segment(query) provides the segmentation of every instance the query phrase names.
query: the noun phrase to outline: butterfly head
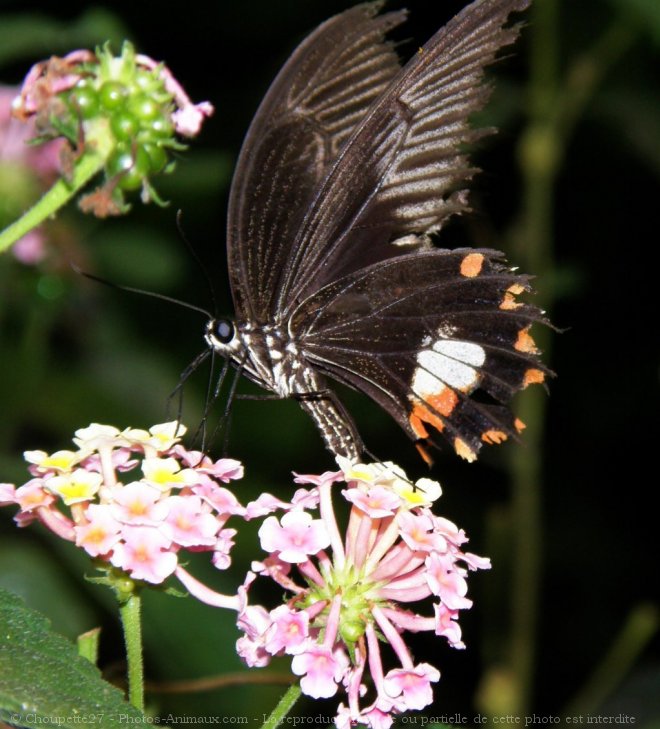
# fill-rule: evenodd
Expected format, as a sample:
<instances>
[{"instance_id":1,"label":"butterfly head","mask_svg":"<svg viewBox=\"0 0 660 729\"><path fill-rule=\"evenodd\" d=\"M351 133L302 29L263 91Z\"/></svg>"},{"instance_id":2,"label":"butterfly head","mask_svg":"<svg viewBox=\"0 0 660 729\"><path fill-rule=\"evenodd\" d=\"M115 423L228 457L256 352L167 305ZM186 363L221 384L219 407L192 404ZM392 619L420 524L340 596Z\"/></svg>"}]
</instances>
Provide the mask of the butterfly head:
<instances>
[{"instance_id":1,"label":"butterfly head","mask_svg":"<svg viewBox=\"0 0 660 729\"><path fill-rule=\"evenodd\" d=\"M211 318L207 321L204 337L208 347L221 356L227 359L247 377L262 387L278 392L285 398L289 393L279 367L273 367L272 357L281 358L281 354L275 351L281 339L274 335L270 327L256 327L244 322L240 322L227 318Z\"/></svg>"}]
</instances>

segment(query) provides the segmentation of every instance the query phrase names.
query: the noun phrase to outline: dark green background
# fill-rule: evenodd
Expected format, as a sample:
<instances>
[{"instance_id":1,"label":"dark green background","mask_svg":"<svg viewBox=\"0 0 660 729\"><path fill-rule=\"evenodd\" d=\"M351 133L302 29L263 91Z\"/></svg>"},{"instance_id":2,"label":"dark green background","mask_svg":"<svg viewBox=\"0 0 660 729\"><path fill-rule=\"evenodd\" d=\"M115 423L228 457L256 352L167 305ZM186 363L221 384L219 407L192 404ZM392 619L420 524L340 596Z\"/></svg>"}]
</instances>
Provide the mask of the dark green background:
<instances>
[{"instance_id":1,"label":"dark green background","mask_svg":"<svg viewBox=\"0 0 660 729\"><path fill-rule=\"evenodd\" d=\"M660 148L657 82L660 11L651 0L565 0L559 3L558 34L548 33L558 60L558 85L564 89L578 62L614 27L629 33L627 48L584 70L603 74L580 111L559 161L551 208L552 270L530 270L561 334L553 337L550 364L559 376L550 386L542 456L543 554L541 604L532 708L542 714L560 714L599 664L633 608L657 597L657 512L652 501L657 471L657 267L651 261L655 249ZM33 60L102 40L113 28L115 42L126 33L146 55L165 60L195 100L210 99L217 110L172 176L155 185L171 203L167 209L137 206L128 217L99 222L68 209L58 223L56 246L45 262L29 269L5 254L0 260L0 480L20 482L25 478L20 455L25 448L67 448L72 431L92 421L143 427L165 419L165 401L183 369L202 348L203 319L193 312L96 285L70 272L68 261L117 282L156 291L205 307L212 305L202 276L176 230L175 210L182 209L185 233L210 274L221 311L231 312L224 260L225 212L231 169L252 114L278 68L309 29L351 3L332 0L230 1L209 5L112 2L96 4L107 13L79 22L87 3L0 2L0 81L17 84ZM477 603L463 621L468 650L458 654L437 641L419 641L416 655L439 665L443 674L430 715L477 711L479 679L506 661L511 627L509 541L519 527L509 517L509 461L521 444L487 451L478 464L469 465L444 450L432 472L443 484L442 512L467 529L473 551L499 553L493 572L473 576L470 590ZM498 125L501 133L484 141L473 156L484 171L473 183L474 216L450 224L439 239L443 247L482 245L507 249L512 262L523 264L528 253L507 243L526 191L518 166L521 135L525 131L531 31L528 27L514 53L492 71L498 87L483 120ZM0 516L0 582L52 617L56 627L70 637L98 623L104 624L103 659L110 671L121 656L119 632L108 595L80 580L86 563L36 527L18 533L6 508ZM249 475L238 494L244 501L261 490L290 493L289 471L320 472L333 466L312 424L294 402L239 402L233 407L229 454L244 461ZM148 598L146 621L148 674L155 680L190 678L238 669L232 646L237 634L230 617L189 601L155 594ZM600 713L629 712L647 727L660 720L657 636L597 707ZM159 712L260 715L271 708L280 688L231 688L184 698L152 694L151 701ZM349 393L344 397L369 447L383 458L398 461L416 478L426 473L404 433L364 397ZM464 3L410 1L411 19L398 35L406 58ZM194 428L202 415L207 375L200 371L185 388L185 420ZM235 555L239 570L212 576L219 588L234 585L254 552L254 537ZM300 710L328 714L335 703L320 708L311 703Z\"/></svg>"}]
</instances>

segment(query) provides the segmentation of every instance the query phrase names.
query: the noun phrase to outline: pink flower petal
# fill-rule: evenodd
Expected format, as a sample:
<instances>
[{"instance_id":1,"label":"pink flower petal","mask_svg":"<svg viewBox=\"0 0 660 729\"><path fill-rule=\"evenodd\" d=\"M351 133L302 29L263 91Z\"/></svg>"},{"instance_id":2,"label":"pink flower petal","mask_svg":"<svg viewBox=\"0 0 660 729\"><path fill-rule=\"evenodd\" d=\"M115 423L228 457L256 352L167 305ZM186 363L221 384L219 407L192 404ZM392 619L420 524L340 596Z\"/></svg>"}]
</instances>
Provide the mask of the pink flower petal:
<instances>
[{"instance_id":1,"label":"pink flower petal","mask_svg":"<svg viewBox=\"0 0 660 729\"><path fill-rule=\"evenodd\" d=\"M31 479L31 480L24 485L16 489L15 494L15 500L23 512L30 512L42 506L48 506L52 504L56 501L56 497L44 489L44 481L39 478Z\"/></svg>"},{"instance_id":2,"label":"pink flower petal","mask_svg":"<svg viewBox=\"0 0 660 729\"><path fill-rule=\"evenodd\" d=\"M372 485L364 490L361 488L351 488L343 490L342 493L346 499L370 517L375 519L392 516L401 505L401 499L392 490L379 485Z\"/></svg>"},{"instance_id":3,"label":"pink flower petal","mask_svg":"<svg viewBox=\"0 0 660 729\"><path fill-rule=\"evenodd\" d=\"M303 693L314 698L328 698L335 695L340 681L348 666L346 656L340 651L333 652L328 648L312 643L308 643L307 648L292 659L291 669L294 674L302 676L300 684Z\"/></svg>"},{"instance_id":4,"label":"pink flower petal","mask_svg":"<svg viewBox=\"0 0 660 729\"><path fill-rule=\"evenodd\" d=\"M292 505L268 493L262 493L257 499L248 503L245 512L245 520L249 520L263 516L272 513L277 510L281 509L288 510Z\"/></svg>"},{"instance_id":5,"label":"pink flower petal","mask_svg":"<svg viewBox=\"0 0 660 729\"><path fill-rule=\"evenodd\" d=\"M108 553L119 541L122 524L113 517L111 509L108 505L90 504L85 511L86 524L78 525L74 527L76 538L76 545L83 548L87 553L94 557Z\"/></svg>"},{"instance_id":6,"label":"pink flower petal","mask_svg":"<svg viewBox=\"0 0 660 729\"><path fill-rule=\"evenodd\" d=\"M247 511L239 502L232 492L225 488L219 486L209 478L209 479L202 482L191 487L192 491L199 496L217 511L219 516L240 515L244 515Z\"/></svg>"},{"instance_id":7,"label":"pink flower petal","mask_svg":"<svg viewBox=\"0 0 660 729\"><path fill-rule=\"evenodd\" d=\"M212 559L212 563L217 569L222 570L227 569L231 563L230 552L234 544L233 537L237 534L237 530L233 529L224 529L219 532L214 548L214 553Z\"/></svg>"},{"instance_id":8,"label":"pink flower petal","mask_svg":"<svg viewBox=\"0 0 660 729\"><path fill-rule=\"evenodd\" d=\"M282 605L271 612L270 616L273 621L269 629L265 647L273 655L283 651L290 654L295 654L304 645L309 633L309 615L304 611L291 610L287 605Z\"/></svg>"},{"instance_id":9,"label":"pink flower petal","mask_svg":"<svg viewBox=\"0 0 660 729\"><path fill-rule=\"evenodd\" d=\"M330 538L324 522L320 520L314 520L308 512L292 511L283 516L280 523L275 516L265 520L258 533L261 541L262 548L268 552L278 552L281 559L286 562L297 563L307 561L309 555L313 555L330 545Z\"/></svg>"},{"instance_id":10,"label":"pink flower petal","mask_svg":"<svg viewBox=\"0 0 660 729\"><path fill-rule=\"evenodd\" d=\"M334 471L327 471L320 475L312 475L298 474L294 472L294 483L301 484L312 484L316 486L321 486L327 483L332 483L344 480L344 475L342 471L332 472Z\"/></svg>"},{"instance_id":11,"label":"pink flower petal","mask_svg":"<svg viewBox=\"0 0 660 729\"><path fill-rule=\"evenodd\" d=\"M16 503L16 495L15 497L16 488L13 484L5 483L0 483L0 506L4 506Z\"/></svg>"},{"instance_id":12,"label":"pink flower petal","mask_svg":"<svg viewBox=\"0 0 660 729\"><path fill-rule=\"evenodd\" d=\"M169 511L169 506L163 498L162 491L142 481L138 481L123 485L119 485L112 489L112 503L110 507L114 518L126 524L157 526L162 523Z\"/></svg>"},{"instance_id":13,"label":"pink flower petal","mask_svg":"<svg viewBox=\"0 0 660 729\"><path fill-rule=\"evenodd\" d=\"M458 611L447 608L444 604L434 604L436 621L435 634L446 637L449 643L453 648L460 649L464 649L465 645L461 639L461 629L457 621L458 615Z\"/></svg>"},{"instance_id":14,"label":"pink flower petal","mask_svg":"<svg viewBox=\"0 0 660 729\"><path fill-rule=\"evenodd\" d=\"M433 529L433 523L430 517L423 514L418 515L410 512L401 512L397 518L401 535L406 544L413 550L430 551L435 550L444 553L447 549L447 543L443 536L437 533Z\"/></svg>"},{"instance_id":15,"label":"pink flower petal","mask_svg":"<svg viewBox=\"0 0 660 729\"><path fill-rule=\"evenodd\" d=\"M177 566L177 555L168 550L172 542L157 529L149 526L125 526L122 530L121 534L123 541L118 543L114 548L111 563L117 567L130 573L132 578L142 580L156 584L161 583L174 572Z\"/></svg>"},{"instance_id":16,"label":"pink flower petal","mask_svg":"<svg viewBox=\"0 0 660 729\"><path fill-rule=\"evenodd\" d=\"M433 696L431 682L437 682L440 677L439 671L429 664L423 663L411 669L393 669L384 677L384 687L387 695L392 698L401 698L407 710L419 710L433 702Z\"/></svg>"},{"instance_id":17,"label":"pink flower petal","mask_svg":"<svg viewBox=\"0 0 660 729\"><path fill-rule=\"evenodd\" d=\"M190 494L186 496L173 496L164 500L169 510L163 524L167 527L166 532L173 542L183 547L204 546L212 546L216 544L216 536L220 528L220 522L211 514L202 509L203 501L198 497Z\"/></svg>"},{"instance_id":18,"label":"pink flower petal","mask_svg":"<svg viewBox=\"0 0 660 729\"><path fill-rule=\"evenodd\" d=\"M428 584L433 594L438 595L447 608L454 610L470 608L473 602L466 598L467 584L465 580L457 571L451 557L435 553L431 553L426 561Z\"/></svg>"}]
</instances>

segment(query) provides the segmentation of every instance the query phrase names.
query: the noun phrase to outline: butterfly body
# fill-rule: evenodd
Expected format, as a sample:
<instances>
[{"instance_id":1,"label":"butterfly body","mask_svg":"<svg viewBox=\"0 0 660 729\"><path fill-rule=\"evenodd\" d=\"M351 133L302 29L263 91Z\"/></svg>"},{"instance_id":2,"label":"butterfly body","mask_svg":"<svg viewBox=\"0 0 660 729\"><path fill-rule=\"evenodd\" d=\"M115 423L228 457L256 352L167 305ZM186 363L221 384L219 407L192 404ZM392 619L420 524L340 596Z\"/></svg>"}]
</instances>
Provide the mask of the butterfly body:
<instances>
[{"instance_id":1,"label":"butterfly body","mask_svg":"<svg viewBox=\"0 0 660 729\"><path fill-rule=\"evenodd\" d=\"M273 325L255 326L249 322L231 322L227 320L210 320L207 325L205 338L210 347L224 357L228 358L252 381L282 398L297 398L315 421L327 446L333 453L356 459L362 450L361 442L352 421L327 386L326 380L315 367L308 362L286 327Z\"/></svg>"},{"instance_id":2,"label":"butterfly body","mask_svg":"<svg viewBox=\"0 0 660 729\"><path fill-rule=\"evenodd\" d=\"M227 252L236 320L213 320L207 325L206 342L252 380L280 397L294 397L313 418L329 450L355 459L363 449L357 430L325 378L336 380L368 395L388 412L415 441L432 441L440 432L461 456L472 461L483 443L499 443L522 428L505 405L518 390L544 379L546 372L528 330L534 321L543 321L542 311L516 298L529 289L528 279L508 268L499 252L487 249L442 250L432 240L450 216L467 210L466 182L474 172L462 148L482 135L469 127L468 116L484 104L488 93L482 82L483 70L500 48L513 42L518 30L505 25L510 13L524 9L529 0L476 0L442 29L402 68L386 33L405 19L402 12L378 15L381 2L358 5L324 23L301 44L275 79L252 123L239 158L230 194Z\"/></svg>"}]
</instances>

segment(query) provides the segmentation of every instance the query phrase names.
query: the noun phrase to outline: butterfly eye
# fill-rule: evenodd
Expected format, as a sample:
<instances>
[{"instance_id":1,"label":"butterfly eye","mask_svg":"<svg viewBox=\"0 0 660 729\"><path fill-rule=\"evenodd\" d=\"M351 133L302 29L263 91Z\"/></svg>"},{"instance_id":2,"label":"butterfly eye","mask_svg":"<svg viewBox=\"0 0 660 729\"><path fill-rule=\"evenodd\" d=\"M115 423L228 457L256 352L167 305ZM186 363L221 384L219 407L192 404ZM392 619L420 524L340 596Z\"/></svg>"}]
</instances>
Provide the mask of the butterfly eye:
<instances>
[{"instance_id":1,"label":"butterfly eye","mask_svg":"<svg viewBox=\"0 0 660 729\"><path fill-rule=\"evenodd\" d=\"M219 319L214 322L213 333L217 340L224 344L228 344L233 339L235 331L233 323L229 320L225 319Z\"/></svg>"}]
</instances>

